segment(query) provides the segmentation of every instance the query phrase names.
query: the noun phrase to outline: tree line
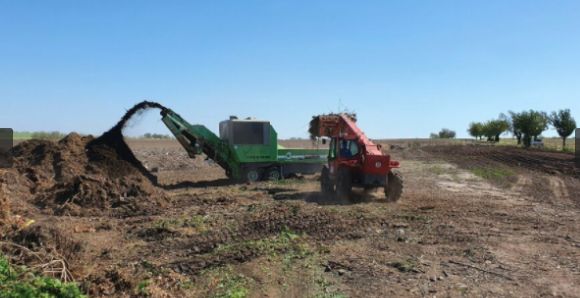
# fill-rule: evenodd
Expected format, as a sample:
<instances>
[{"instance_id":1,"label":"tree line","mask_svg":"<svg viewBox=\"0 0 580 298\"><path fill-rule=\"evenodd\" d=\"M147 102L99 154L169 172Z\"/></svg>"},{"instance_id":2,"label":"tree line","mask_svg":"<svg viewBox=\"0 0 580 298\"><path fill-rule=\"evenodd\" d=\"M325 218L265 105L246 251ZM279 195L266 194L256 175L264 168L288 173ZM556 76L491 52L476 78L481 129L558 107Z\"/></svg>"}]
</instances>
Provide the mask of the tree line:
<instances>
[{"instance_id":1,"label":"tree line","mask_svg":"<svg viewBox=\"0 0 580 298\"><path fill-rule=\"evenodd\" d=\"M149 139L171 139L171 136L165 134L149 133L145 133L142 137L142 138Z\"/></svg>"},{"instance_id":2,"label":"tree line","mask_svg":"<svg viewBox=\"0 0 580 298\"><path fill-rule=\"evenodd\" d=\"M431 139L451 139L455 138L456 134L456 132L452 130L447 128L443 128L437 133L431 133L430 136Z\"/></svg>"},{"instance_id":3,"label":"tree line","mask_svg":"<svg viewBox=\"0 0 580 298\"><path fill-rule=\"evenodd\" d=\"M569 109L565 109L553 112L549 114L544 111L529 110L520 112L509 111L507 115L502 112L497 119L493 119L485 122L473 122L469 124L468 132L473 137L480 140L485 136L489 142L499 142L501 133L509 132L516 138L518 145L522 144L526 147L531 147L532 140L537 141L539 136L551 125L555 128L562 140L562 147L566 148L566 140L574 131L576 127L576 123Z\"/></svg>"}]
</instances>

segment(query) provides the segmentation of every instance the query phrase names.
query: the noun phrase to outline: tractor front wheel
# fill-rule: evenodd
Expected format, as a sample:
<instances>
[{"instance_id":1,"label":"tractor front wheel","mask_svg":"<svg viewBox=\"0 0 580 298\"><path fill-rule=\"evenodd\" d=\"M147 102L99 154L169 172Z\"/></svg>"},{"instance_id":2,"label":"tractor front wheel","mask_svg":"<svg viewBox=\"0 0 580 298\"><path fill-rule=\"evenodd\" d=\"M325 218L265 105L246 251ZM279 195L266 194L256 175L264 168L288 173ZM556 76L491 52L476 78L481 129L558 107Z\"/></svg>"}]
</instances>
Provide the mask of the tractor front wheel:
<instances>
[{"instance_id":1,"label":"tractor front wheel","mask_svg":"<svg viewBox=\"0 0 580 298\"><path fill-rule=\"evenodd\" d=\"M403 191L403 178L399 171L390 171L387 177L387 182L384 189L385 193L386 200L389 202L394 202L398 201Z\"/></svg>"},{"instance_id":2,"label":"tractor front wheel","mask_svg":"<svg viewBox=\"0 0 580 298\"><path fill-rule=\"evenodd\" d=\"M338 170L337 177L336 190L337 198L340 200L348 200L351 194L352 186L352 179L350 170L347 168L341 168Z\"/></svg>"},{"instance_id":3,"label":"tractor front wheel","mask_svg":"<svg viewBox=\"0 0 580 298\"><path fill-rule=\"evenodd\" d=\"M333 184L330 176L330 172L329 168L325 166L322 170L321 175L320 184L321 182L321 189L323 193L328 194L334 193L334 184Z\"/></svg>"}]
</instances>

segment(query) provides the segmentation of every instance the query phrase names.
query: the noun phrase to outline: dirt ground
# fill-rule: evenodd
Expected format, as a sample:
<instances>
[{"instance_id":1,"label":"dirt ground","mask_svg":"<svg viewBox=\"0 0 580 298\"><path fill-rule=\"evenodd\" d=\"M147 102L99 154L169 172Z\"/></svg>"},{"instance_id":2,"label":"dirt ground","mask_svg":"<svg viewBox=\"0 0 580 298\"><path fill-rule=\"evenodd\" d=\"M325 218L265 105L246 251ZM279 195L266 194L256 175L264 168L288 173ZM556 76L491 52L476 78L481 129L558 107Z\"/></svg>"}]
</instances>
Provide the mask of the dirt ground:
<instances>
[{"instance_id":1,"label":"dirt ground","mask_svg":"<svg viewBox=\"0 0 580 298\"><path fill-rule=\"evenodd\" d=\"M262 182L249 185L230 184L221 168L200 156L192 161L175 141L130 141L129 145L144 167L157 177L164 199L148 206L149 212L115 212L116 204L107 213L55 212L41 208L32 192L29 197L14 197L4 191L4 200L11 204L11 213L35 222L4 237L32 249L65 259L72 277L92 296L215 297L310 297L473 296L536 297L540 296L577 297L580 290L580 177L573 166L573 156L568 154L531 151L507 147L475 146L396 146L389 152L401 161L405 184L404 194L398 203L385 203L381 191L354 193L352 200L340 201L320 195L317 175L274 182ZM20 180L14 170L3 170L4 184L17 188ZM26 258L14 259L26 263Z\"/></svg>"}]
</instances>

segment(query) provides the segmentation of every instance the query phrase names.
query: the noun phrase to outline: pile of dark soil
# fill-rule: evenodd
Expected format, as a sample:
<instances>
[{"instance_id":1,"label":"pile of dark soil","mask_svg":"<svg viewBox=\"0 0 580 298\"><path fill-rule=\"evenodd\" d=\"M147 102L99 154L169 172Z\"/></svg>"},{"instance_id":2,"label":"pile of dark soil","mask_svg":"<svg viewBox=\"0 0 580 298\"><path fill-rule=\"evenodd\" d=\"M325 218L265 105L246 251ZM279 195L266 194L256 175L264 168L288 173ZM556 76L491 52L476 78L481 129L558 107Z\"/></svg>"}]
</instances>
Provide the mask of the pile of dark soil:
<instances>
[{"instance_id":1,"label":"pile of dark soil","mask_svg":"<svg viewBox=\"0 0 580 298\"><path fill-rule=\"evenodd\" d=\"M33 204L48 214L84 216L103 215L126 216L157 213L167 200L165 194L155 186L156 178L148 172L133 154L125 142L122 133L122 129L131 117L149 108L163 108L159 103L143 102L130 109L114 127L96 139L92 137L82 137L74 133L68 135L58 142L34 140L24 142L14 148L14 166L25 179L24 184L29 186L30 197Z\"/></svg>"}]
</instances>

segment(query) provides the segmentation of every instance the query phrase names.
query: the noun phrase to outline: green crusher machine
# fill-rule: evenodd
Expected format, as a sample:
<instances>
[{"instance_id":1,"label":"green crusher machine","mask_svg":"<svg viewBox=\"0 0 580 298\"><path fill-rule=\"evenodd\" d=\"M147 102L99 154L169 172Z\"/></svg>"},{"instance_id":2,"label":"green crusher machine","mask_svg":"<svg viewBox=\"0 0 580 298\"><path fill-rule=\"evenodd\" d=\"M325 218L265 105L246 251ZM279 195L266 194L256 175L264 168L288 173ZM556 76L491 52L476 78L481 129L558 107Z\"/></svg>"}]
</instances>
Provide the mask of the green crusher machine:
<instances>
[{"instance_id":1,"label":"green crusher machine","mask_svg":"<svg viewBox=\"0 0 580 298\"><path fill-rule=\"evenodd\" d=\"M277 133L268 121L262 121L251 119L239 119L233 116L219 124L219 137L203 125L192 125L170 109L161 110L162 120L176 138L192 158L199 154L203 153L223 168L230 179L242 182L252 182L260 180L276 180L289 177L298 174L308 174L319 173L327 161L328 149L286 148L278 144Z\"/></svg>"}]
</instances>

